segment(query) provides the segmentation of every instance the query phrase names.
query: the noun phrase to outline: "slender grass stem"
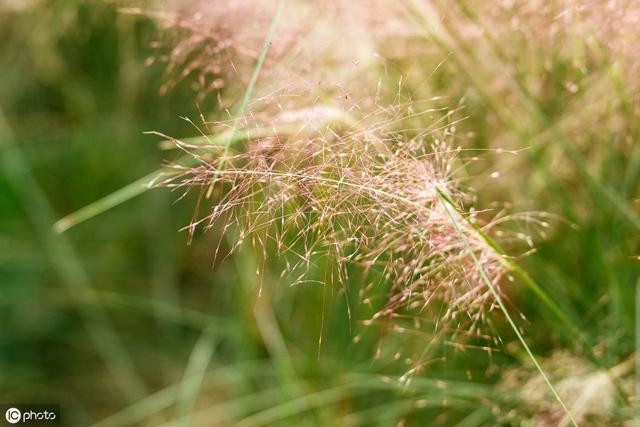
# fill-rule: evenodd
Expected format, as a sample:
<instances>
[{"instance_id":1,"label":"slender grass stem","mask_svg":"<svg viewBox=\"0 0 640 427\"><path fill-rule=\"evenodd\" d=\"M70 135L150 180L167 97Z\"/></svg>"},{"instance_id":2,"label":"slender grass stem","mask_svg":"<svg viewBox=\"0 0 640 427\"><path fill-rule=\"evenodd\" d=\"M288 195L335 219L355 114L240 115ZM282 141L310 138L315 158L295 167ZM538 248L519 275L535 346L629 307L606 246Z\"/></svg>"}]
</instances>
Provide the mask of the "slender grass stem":
<instances>
[{"instance_id":1,"label":"slender grass stem","mask_svg":"<svg viewBox=\"0 0 640 427\"><path fill-rule=\"evenodd\" d=\"M573 338L577 338L584 342L585 339L581 333L569 319L556 303L554 303L535 280L515 262L508 257L504 250L479 227L467 218L462 216L466 223L477 233L479 237L497 253L506 267L525 283L545 304L554 314L569 330ZM444 193L440 193L440 197L445 199L450 206L455 206L452 200Z\"/></svg>"},{"instance_id":2,"label":"slender grass stem","mask_svg":"<svg viewBox=\"0 0 640 427\"><path fill-rule=\"evenodd\" d=\"M281 17L285 2L284 0L279 0L275 13L269 28L256 64L255 66L245 93L236 113L232 130L228 139L224 145L224 153L221 158L221 162L225 160L236 133L238 124L239 121L243 119L250 99L253 94L259 75L271 45L272 39L275 33Z\"/></svg>"},{"instance_id":3,"label":"slender grass stem","mask_svg":"<svg viewBox=\"0 0 640 427\"><path fill-rule=\"evenodd\" d=\"M489 289L515 334L553 395L559 403L569 419L574 426L578 427L577 423L570 411L560 396L531 350L505 306L500 295L489 279L484 269L477 258L469 243L467 238L463 232L451 211L452 207L448 198L445 197L444 193L441 189L437 188L440 200L457 232L463 242L483 280Z\"/></svg>"}]
</instances>

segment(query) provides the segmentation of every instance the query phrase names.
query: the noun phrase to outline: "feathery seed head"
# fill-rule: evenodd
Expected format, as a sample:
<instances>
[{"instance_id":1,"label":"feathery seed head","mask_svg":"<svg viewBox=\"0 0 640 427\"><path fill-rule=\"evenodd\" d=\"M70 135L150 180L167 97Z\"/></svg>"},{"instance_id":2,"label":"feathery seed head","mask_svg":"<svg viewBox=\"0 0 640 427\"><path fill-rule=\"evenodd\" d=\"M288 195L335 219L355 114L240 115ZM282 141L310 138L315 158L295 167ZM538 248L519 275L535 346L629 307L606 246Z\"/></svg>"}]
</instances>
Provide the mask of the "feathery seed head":
<instances>
[{"instance_id":1,"label":"feathery seed head","mask_svg":"<svg viewBox=\"0 0 640 427\"><path fill-rule=\"evenodd\" d=\"M217 187L221 196L215 201L210 213L191 225L191 231L199 224L209 229L217 225L225 230L238 225L242 240L259 235L264 254L269 241L276 246L279 255L295 261L290 267L291 272L308 267L317 254L331 255L345 278L348 265L357 264L371 277L391 284L390 295L375 317L390 316L404 309L425 310L433 300L448 304L447 317L463 313L476 322L492 300L491 296L445 208L440 192L461 203L466 199L454 183L452 173L458 151L452 149L449 143L427 134L412 137L378 127L375 131L335 133L328 127L322 132L314 131L260 138L250 141L223 164L200 159L200 165L186 170L168 185L180 187ZM457 226L463 229L476 256L496 287L504 273L504 262L460 213L456 213Z\"/></svg>"}]
</instances>

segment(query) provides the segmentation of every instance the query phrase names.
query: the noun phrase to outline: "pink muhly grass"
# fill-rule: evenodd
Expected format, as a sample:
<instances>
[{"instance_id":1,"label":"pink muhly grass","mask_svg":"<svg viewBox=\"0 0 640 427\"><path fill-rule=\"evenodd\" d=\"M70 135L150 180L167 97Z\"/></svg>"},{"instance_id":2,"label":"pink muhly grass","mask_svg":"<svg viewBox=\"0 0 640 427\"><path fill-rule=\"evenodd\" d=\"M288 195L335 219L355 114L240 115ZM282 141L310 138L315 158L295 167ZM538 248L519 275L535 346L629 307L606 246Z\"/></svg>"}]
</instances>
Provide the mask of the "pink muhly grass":
<instances>
[{"instance_id":1,"label":"pink muhly grass","mask_svg":"<svg viewBox=\"0 0 640 427\"><path fill-rule=\"evenodd\" d=\"M198 227L221 227L223 232L238 227L239 238L236 247L249 237L266 259L270 243L287 261L288 270L299 274L294 283L302 283L315 255L330 254L335 260L341 281L346 287L349 264L357 264L367 273L392 284L388 299L374 317L392 317L405 309L423 311L432 303L444 304L443 318L452 319L464 314L474 326L495 300L488 283L497 289L509 265L482 235L504 218L489 220L480 231L461 212L469 200L455 180L454 165L460 152L452 146L455 125L422 129L421 103L415 101L384 108L386 118L365 113L382 107L380 72L369 75L359 68L360 59L376 67L388 65L372 49L383 40L411 40L417 29L406 19L399 19L406 10L383 1L364 6L324 0L311 7L303 2L291 2L284 11L283 22L287 22L274 38L261 74L262 86L272 87L256 100L253 108L231 126L235 131L240 121L246 132L253 126L275 127L273 136L249 139L246 146L234 153L217 143L194 147L175 140L176 144L196 158L198 166L183 168L163 184L188 189L200 187L203 193L218 195L210 213L193 221L188 228L192 232ZM164 12L134 9L128 11L152 17L175 38L160 61L168 62L169 85L195 73L199 97L217 90L220 107L237 92L226 82L245 81L258 53L274 6L268 2L231 2L222 4L197 1L176 1ZM441 194L457 205L452 219L444 206ZM339 94L335 101L344 108L329 107L322 99ZM288 125L299 126L298 132L276 131ZM352 112L366 119L358 123L351 118ZM460 240L459 226L469 241ZM379 23L382 10L389 18ZM335 124L341 121L348 132ZM321 84L326 79L333 83Z\"/></svg>"},{"instance_id":2,"label":"pink muhly grass","mask_svg":"<svg viewBox=\"0 0 640 427\"><path fill-rule=\"evenodd\" d=\"M205 230L220 227L224 234L236 227L238 236L232 252L248 238L265 262L271 252L286 260L284 274L302 271L293 283L302 283L316 256L325 254L334 260L341 285L349 286L349 265L358 265L370 283L365 290L382 283L391 285L384 302L377 310L372 319L401 317L404 312L422 313L436 304L445 309L440 318L469 320L471 333L489 309L498 306L569 419L574 420L540 366L505 307L500 291L501 279L512 265L486 235L498 220L479 225L472 216L460 212L469 201L455 179L455 166L460 150L451 147L453 128L425 129L421 121L417 129L401 129L419 105L412 102L407 116L365 125L343 117L347 132L328 125L316 127L315 133L305 129L313 119L302 123L298 131L278 133L277 120L295 121L300 112L325 111L324 100L337 94L353 104L343 116L360 116L380 106L381 77L373 92L368 78L346 62L357 66L361 56L371 64L388 66L371 48L377 35L370 22L371 8L341 10L337 3L326 1L329 10L339 11L338 16L358 18L339 27L334 15L313 15L310 21L283 18L284 22L297 22L274 42L271 59L280 59L291 68L272 61L269 82L290 81L295 102L282 105L275 96L260 96L265 111L275 109L281 113L272 115L273 135L250 138L242 149L232 153L229 143L193 147L174 139L175 144L193 156L198 164L192 167L177 167L177 173L162 184L183 189L201 188L201 194L217 195L209 212L188 226L191 232L201 225ZM186 32L187 36L176 44L165 59L171 70L180 70L180 79L196 71L201 95L223 88L224 78L235 74L241 82L247 81L241 58L256 59L250 47L256 43L251 28L264 28L257 16L261 2L248 11L226 5L214 6L197 1L186 3L197 11L184 20L180 14L169 20L169 26ZM250 91L246 91L240 111L231 128L235 134L241 121L246 132L258 118L255 111L245 111ZM414 33L398 31L399 26L389 32L409 43ZM318 31L307 31L303 23L322 21L331 25L317 25ZM317 82L328 76L336 83L328 91ZM250 79L251 89L263 61L262 55ZM310 54L298 49L306 43L314 48ZM395 102L401 99L402 84L399 80ZM255 26L243 25L242 19L255 22ZM305 7L290 9L285 13L297 13ZM219 107L226 108L218 92ZM307 90L299 92L299 82ZM359 96L350 102L351 93Z\"/></svg>"},{"instance_id":3,"label":"pink muhly grass","mask_svg":"<svg viewBox=\"0 0 640 427\"><path fill-rule=\"evenodd\" d=\"M445 137L439 139L431 132L414 136L378 127L364 131L333 132L329 126L325 132L274 136L251 140L239 152L230 154L222 163L216 160L222 149L221 145L198 146L198 153L207 152L207 158L196 154L199 165L181 169L179 175L167 181L166 185L185 189L214 187L214 193L219 195L210 212L190 225L191 232L198 226L208 229L219 227L224 231L236 226L240 229L236 246L250 238L267 257L267 246L273 244L277 254L287 259L289 272L303 271L294 283L303 282L314 256L321 254L331 255L346 286L348 264L360 265L365 273L373 273L392 285L387 301L374 317L394 317L399 310L422 311L435 301L446 303L445 320L461 315L476 323L494 299L482 279L442 202L439 191L461 204L466 198L454 181L454 164L460 152L445 141L448 131L438 132ZM505 264L498 253L488 245L473 227L456 211L458 226L463 228L470 246L493 285L497 288L505 272ZM183 149L194 152L179 141L175 141Z\"/></svg>"}]
</instances>

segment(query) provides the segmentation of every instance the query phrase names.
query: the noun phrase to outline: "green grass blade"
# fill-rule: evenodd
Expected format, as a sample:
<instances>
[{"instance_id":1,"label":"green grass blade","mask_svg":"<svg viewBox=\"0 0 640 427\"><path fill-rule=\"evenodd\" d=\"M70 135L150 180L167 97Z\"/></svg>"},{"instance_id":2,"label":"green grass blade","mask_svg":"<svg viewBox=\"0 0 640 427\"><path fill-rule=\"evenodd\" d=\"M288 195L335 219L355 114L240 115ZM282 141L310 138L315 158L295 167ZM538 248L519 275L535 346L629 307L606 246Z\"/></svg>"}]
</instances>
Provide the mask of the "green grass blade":
<instances>
[{"instance_id":1,"label":"green grass blade","mask_svg":"<svg viewBox=\"0 0 640 427\"><path fill-rule=\"evenodd\" d=\"M164 168L147 175L104 197L55 222L54 229L57 233L62 233L74 226L79 224L92 218L142 194L151 188L151 183L162 175Z\"/></svg>"},{"instance_id":2,"label":"green grass blade","mask_svg":"<svg viewBox=\"0 0 640 427\"><path fill-rule=\"evenodd\" d=\"M460 227L451 210L449 199L444 196L444 192L441 189L437 188L440 200L457 232L463 242L483 280L489 289L508 322L520 342L548 387L574 426L578 427L577 423L570 411L558 393L531 350L505 306L500 295L494 287L472 249L466 236Z\"/></svg>"}]
</instances>

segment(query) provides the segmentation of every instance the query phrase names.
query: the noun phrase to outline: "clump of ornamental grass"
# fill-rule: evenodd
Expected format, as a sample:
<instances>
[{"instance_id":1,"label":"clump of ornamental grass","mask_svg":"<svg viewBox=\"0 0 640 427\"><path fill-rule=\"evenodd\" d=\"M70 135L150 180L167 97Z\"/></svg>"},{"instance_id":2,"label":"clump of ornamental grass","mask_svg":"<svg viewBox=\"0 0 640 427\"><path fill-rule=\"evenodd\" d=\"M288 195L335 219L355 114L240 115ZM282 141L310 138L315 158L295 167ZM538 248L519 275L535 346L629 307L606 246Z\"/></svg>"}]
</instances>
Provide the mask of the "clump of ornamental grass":
<instances>
[{"instance_id":1,"label":"clump of ornamental grass","mask_svg":"<svg viewBox=\"0 0 640 427\"><path fill-rule=\"evenodd\" d=\"M198 227L228 231L237 227L235 247L249 240L265 258L274 249L277 256L287 259L287 272L303 271L294 283L305 282L305 273L319 254L328 255L335 261L343 285L347 286L349 265L358 265L368 277L391 284L386 300L373 317L393 318L399 311L408 309L418 313L429 311L432 304L444 303L443 319L465 319L475 325L494 302L490 286L498 290L507 266L504 259L485 239L495 223L490 220L481 223L461 212L471 200L456 181L456 164L462 164L461 150L452 145L454 126L424 130L418 133L390 129L389 123L379 122L362 130L340 130L329 125L318 129L251 139L235 150L227 150L224 144L215 143L193 146L174 139L176 144L196 157L197 165L192 167L178 167L178 174L163 184L215 195L207 212L188 227L192 232ZM489 284L480 276L485 273Z\"/></svg>"},{"instance_id":2,"label":"clump of ornamental grass","mask_svg":"<svg viewBox=\"0 0 640 427\"><path fill-rule=\"evenodd\" d=\"M376 52L377 43L401 40L404 47L417 37L419 28L398 17L407 10L381 2L381 8L347 6L327 0L311 5L302 2L266 7L259 2L249 7L241 3L213 5L200 1L175 3L179 6L171 15L138 11L157 18L180 35L163 59L180 79L196 73L196 86L203 97L215 89L222 111L241 92L245 92L225 131L212 138L202 131L203 145L173 139L174 144L189 154L196 165L179 166L163 185L200 193L199 216L187 228L221 229L222 234L238 236L231 245L231 252L248 240L262 257L262 265L271 255L286 261L284 275L302 272L292 283L302 283L319 255L332 258L342 287L354 286L349 277L351 266L357 266L369 284L362 287L365 292L378 287L386 293L371 320L431 312L443 319L467 324L471 334L491 308L499 307L564 410L564 405L539 366L504 305L501 293L504 275L515 266L488 237L501 218L471 214L470 200L457 177L461 153L455 142L455 126L431 127L419 103L411 100L401 106L404 111L392 119L374 120L380 105L392 105L406 99L402 79L390 81L388 69L394 65ZM279 34L274 25L280 19L293 24ZM378 26L373 24L383 11L389 11L388 20ZM263 11L276 9L270 23L265 22ZM252 92L259 75L262 92L256 97ZM225 128L218 120L213 127Z\"/></svg>"},{"instance_id":3,"label":"clump of ornamental grass","mask_svg":"<svg viewBox=\"0 0 640 427\"><path fill-rule=\"evenodd\" d=\"M399 104L403 82L385 82L389 65L375 50L379 44L415 36L416 27L403 15L407 8L385 2L359 6L326 0L313 5L293 0L284 9L268 2L212 4L200 1L175 1L163 10L130 8L129 12L152 16L174 38L162 60L168 63L169 73L180 74L169 85L194 73L200 96L217 89L219 106L225 106L237 93L231 82L242 88L257 75L253 65L257 60L262 90L246 112L244 100L238 117L225 124L214 123L212 132L229 136L195 146L175 140L176 144L195 158L197 166L184 167L163 184L190 189L201 187L201 194L217 195L210 212L187 227L192 231L202 224L206 230L220 226L223 232L237 226L238 245L249 238L266 258L270 241L279 255L290 255L288 271L306 271L317 253L330 254L336 262L342 284L347 284L347 265L354 264L391 286L389 295L374 317L393 316L401 309L424 311L434 302L442 303L442 318L453 319L462 315L475 326L495 301L501 280L509 264L486 237L494 223L490 218L481 226L473 222L476 216L463 214L470 200L455 181L454 165L460 152L456 146L455 124L433 127L428 123L439 109L423 109L417 100ZM272 135L251 137L237 150L230 149L237 134L259 134L273 126ZM396 106L384 108L392 116L372 118L390 94ZM288 23L275 29L271 24L278 19ZM268 43L269 55L263 57L264 43ZM365 117L363 122L351 117Z\"/></svg>"},{"instance_id":4,"label":"clump of ornamental grass","mask_svg":"<svg viewBox=\"0 0 640 427\"><path fill-rule=\"evenodd\" d=\"M202 195L218 195L209 213L187 227L193 231L200 224L207 230L220 224L223 232L238 227L238 244L249 238L266 258L270 241L275 245L276 252L296 261L287 270L306 270L316 253L328 253L335 259L343 285L348 283L346 266L354 264L391 286L387 299L373 317L394 316L400 309L424 310L438 300L442 317L452 319L464 315L474 327L494 302L508 315L499 298L499 286L506 270L514 266L486 235L499 220L486 219L482 226L474 222L475 216L464 213L470 201L455 180L454 161L458 155L454 125L439 127L440 138L430 122L439 108L423 110L419 102L405 99L403 78L390 81L395 65L377 52L378 47L395 43L405 55L413 49L406 46L417 39L421 30L406 13L412 9L387 2L358 5L327 0L311 4L298 1L282 4L232 2L218 5L197 1L175 1L165 12L134 10L155 18L176 37L165 58L170 71L180 70L180 79L196 72L201 95L213 88L206 81L220 82L216 87L220 107L225 108L248 85L236 115L226 125L216 126L218 136L203 146L173 141L195 158L197 166L183 167L163 184L189 189L200 187ZM380 105L400 105L401 114L372 121L375 111L394 110ZM245 145L237 150L231 149L239 133L247 137ZM261 94L251 94L259 74ZM288 23L277 28L274 24L280 20ZM263 129L274 128L267 136ZM433 62L434 72L441 65Z\"/></svg>"}]
</instances>

